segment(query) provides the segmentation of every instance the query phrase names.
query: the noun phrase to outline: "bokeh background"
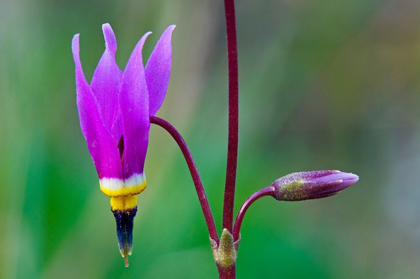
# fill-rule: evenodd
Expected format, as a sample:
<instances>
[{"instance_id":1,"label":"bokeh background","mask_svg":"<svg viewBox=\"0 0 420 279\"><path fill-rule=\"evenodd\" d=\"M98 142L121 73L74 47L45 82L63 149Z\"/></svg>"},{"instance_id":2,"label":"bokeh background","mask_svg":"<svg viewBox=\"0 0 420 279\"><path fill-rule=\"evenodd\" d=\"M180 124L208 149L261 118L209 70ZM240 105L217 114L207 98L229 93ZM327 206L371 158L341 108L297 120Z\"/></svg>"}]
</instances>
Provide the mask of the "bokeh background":
<instances>
[{"instance_id":1,"label":"bokeh background","mask_svg":"<svg viewBox=\"0 0 420 279\"><path fill-rule=\"evenodd\" d=\"M235 212L248 196L279 177L295 171L326 169L337 169L359 174L360 182L336 196L322 200L293 203L279 203L269 197L259 201L249 210L243 225L238 262L238 278L420 278L420 2L415 0L267 0L261 1L237 0L237 15L240 77L240 138L238 176ZM173 39L173 69L167 98L158 114L177 127L188 143L201 173L218 228L221 222L227 140L227 63L222 0L132 1L0 0L0 278L217 278L205 224L185 161L172 138L158 126L152 126L146 165L148 189L140 195L134 233L134 248L129 268L125 268L117 247L114 218L109 209L109 199L99 191L97 175L79 126L75 97L74 67L70 46L73 34L81 33L81 56L85 72L89 81L104 48L100 24L108 22L114 27L119 44L117 61L122 69L137 41L147 30L155 31L146 43L144 57L148 57L161 33L169 24L177 24Z\"/></svg>"}]
</instances>

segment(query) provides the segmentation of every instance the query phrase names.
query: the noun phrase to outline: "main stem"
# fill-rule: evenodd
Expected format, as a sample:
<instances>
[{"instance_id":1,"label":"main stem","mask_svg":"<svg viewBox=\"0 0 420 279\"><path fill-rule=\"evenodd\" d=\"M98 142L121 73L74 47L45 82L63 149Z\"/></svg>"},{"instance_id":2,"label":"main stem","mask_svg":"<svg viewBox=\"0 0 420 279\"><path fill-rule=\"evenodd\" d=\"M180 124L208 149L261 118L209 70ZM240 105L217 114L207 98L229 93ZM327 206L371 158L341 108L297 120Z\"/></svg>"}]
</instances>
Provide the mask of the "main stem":
<instances>
[{"instance_id":1,"label":"main stem","mask_svg":"<svg viewBox=\"0 0 420 279\"><path fill-rule=\"evenodd\" d=\"M236 264L229 268L225 268L218 266L219 278L220 279L232 279L236 278Z\"/></svg>"},{"instance_id":2,"label":"main stem","mask_svg":"<svg viewBox=\"0 0 420 279\"><path fill-rule=\"evenodd\" d=\"M225 228L232 233L233 215L235 190L237 166L238 148L238 69L237 46L235 14L234 0L224 0L226 24L227 36L228 64L229 78L229 121L227 166L224 198L223 219L223 228Z\"/></svg>"},{"instance_id":3,"label":"main stem","mask_svg":"<svg viewBox=\"0 0 420 279\"><path fill-rule=\"evenodd\" d=\"M165 120L154 116L150 116L150 122L158 125L165 129L172 136L179 146L185 158L193 180L199 200L205 219L208 229L211 240L212 238L219 245L219 239L217 231L210 207L207 199L201 179L195 163L186 143L180 134L170 123Z\"/></svg>"}]
</instances>

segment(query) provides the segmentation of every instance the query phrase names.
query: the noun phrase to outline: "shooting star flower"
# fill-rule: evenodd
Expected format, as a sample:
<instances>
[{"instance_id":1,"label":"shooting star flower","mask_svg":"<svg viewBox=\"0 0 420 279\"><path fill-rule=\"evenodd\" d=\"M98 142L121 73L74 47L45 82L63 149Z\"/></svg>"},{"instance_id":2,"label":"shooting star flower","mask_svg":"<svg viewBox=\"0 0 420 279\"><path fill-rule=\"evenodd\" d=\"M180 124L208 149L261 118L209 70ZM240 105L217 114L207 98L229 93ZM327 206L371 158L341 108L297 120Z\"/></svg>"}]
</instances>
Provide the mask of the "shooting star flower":
<instances>
[{"instance_id":1,"label":"shooting star flower","mask_svg":"<svg viewBox=\"0 0 420 279\"><path fill-rule=\"evenodd\" d=\"M162 35L154 49L145 68L143 64L142 49L146 39L152 32L146 33L137 44L131 55L123 73L116 63L115 58L117 43L113 30L109 24L102 25L106 48L95 71L90 86L84 75L79 55L79 34L75 35L72 42L73 57L76 65L76 82L77 100L81 129L85 138L99 177L101 191L111 198L111 208L117 224L117 234L120 251L128 267L128 257L132 250L132 239L133 219L137 211L137 195L145 189L146 181L144 166L149 137L150 122L149 117L154 116L161 106L167 91L170 75L172 54L171 39L175 25L169 26Z\"/></svg>"}]
</instances>

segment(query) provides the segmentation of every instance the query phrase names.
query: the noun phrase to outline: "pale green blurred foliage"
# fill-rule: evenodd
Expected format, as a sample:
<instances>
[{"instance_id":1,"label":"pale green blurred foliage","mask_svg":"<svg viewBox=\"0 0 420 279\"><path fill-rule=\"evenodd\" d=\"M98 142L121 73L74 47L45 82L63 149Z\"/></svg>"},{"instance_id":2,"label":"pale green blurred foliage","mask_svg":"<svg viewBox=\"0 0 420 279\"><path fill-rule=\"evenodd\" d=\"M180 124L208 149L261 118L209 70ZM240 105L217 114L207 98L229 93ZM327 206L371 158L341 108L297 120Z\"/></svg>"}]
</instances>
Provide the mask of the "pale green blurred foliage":
<instances>
[{"instance_id":1,"label":"pale green blurred foliage","mask_svg":"<svg viewBox=\"0 0 420 279\"><path fill-rule=\"evenodd\" d=\"M237 16L240 74L240 145L236 210L247 196L289 172L323 169L337 169L359 174L361 181L333 198L297 203L279 203L268 197L256 203L245 218L238 258L238 278L418 278L420 271L420 171L420 2L412 0L297 1L285 0L237 1ZM168 25L177 24L173 39L173 69L168 94L159 116L168 120L180 130L190 147L202 176L218 229L221 225L222 204L227 141L227 65L222 1L202 0L152 1L48 1L1 0L0 5L0 172L2 190L0 196L0 278L217 278L205 224L184 159L172 139L160 127L152 126L146 165L148 188L140 196L134 231L134 247L129 268L125 268L118 250L113 217L110 211L109 199L99 191L97 176L79 126L75 101L74 68L70 48L72 36L80 32L82 62L89 81L103 50L101 23L109 22L113 27L119 43L117 62L123 68L137 40L147 31L153 31L145 46L145 57L149 55L159 36Z\"/></svg>"}]
</instances>

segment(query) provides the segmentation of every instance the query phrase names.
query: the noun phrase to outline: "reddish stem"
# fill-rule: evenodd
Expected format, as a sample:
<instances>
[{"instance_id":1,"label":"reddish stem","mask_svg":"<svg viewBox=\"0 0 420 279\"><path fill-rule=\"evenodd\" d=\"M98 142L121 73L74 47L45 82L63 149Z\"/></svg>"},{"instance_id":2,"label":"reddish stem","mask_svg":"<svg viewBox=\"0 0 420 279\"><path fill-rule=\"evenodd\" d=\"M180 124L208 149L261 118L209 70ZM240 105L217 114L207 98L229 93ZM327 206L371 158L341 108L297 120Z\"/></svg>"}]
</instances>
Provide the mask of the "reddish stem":
<instances>
[{"instance_id":1,"label":"reddish stem","mask_svg":"<svg viewBox=\"0 0 420 279\"><path fill-rule=\"evenodd\" d=\"M243 219L248 209L254 202L260 198L268 195L272 196L275 194L275 190L274 186L269 186L269 187L261 189L253 194L244 202L239 211L235 221L235 227L234 225L233 236L235 242L239 239L239 235Z\"/></svg>"},{"instance_id":2,"label":"reddish stem","mask_svg":"<svg viewBox=\"0 0 420 279\"><path fill-rule=\"evenodd\" d=\"M155 116L150 116L150 123L158 125L165 129L173 138L179 146L185 158L193 180L199 200L205 219L211 240L212 238L219 245L219 239L217 231L213 217L203 186L200 176L192 156L190 152L186 143L180 134L170 123L165 120Z\"/></svg>"},{"instance_id":3,"label":"reddish stem","mask_svg":"<svg viewBox=\"0 0 420 279\"><path fill-rule=\"evenodd\" d=\"M224 268L220 266L218 266L219 278L220 279L235 279L236 277L236 264L233 265L233 266L226 268Z\"/></svg>"},{"instance_id":4,"label":"reddish stem","mask_svg":"<svg viewBox=\"0 0 420 279\"><path fill-rule=\"evenodd\" d=\"M229 121L227 165L224 199L223 218L223 228L227 228L230 233L232 230L235 188L237 167L238 147L238 69L237 46L236 32L235 13L234 0L224 0L226 24L227 36L228 64L229 78Z\"/></svg>"}]
</instances>

